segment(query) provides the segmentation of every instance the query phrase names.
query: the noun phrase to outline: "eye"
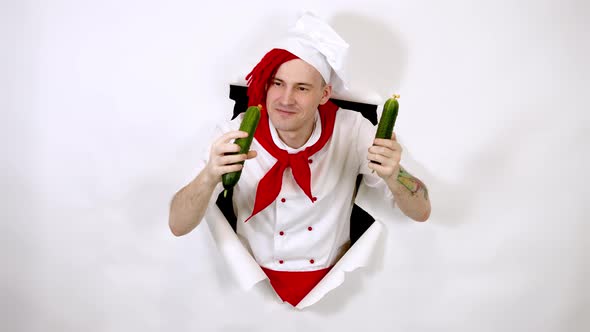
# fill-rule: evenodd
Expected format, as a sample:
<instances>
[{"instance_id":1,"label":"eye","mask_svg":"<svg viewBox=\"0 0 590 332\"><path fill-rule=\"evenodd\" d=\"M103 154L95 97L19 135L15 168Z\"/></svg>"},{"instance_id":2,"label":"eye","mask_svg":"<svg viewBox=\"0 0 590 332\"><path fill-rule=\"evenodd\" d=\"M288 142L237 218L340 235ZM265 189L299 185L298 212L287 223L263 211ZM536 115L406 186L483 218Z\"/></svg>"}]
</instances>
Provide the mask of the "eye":
<instances>
[{"instance_id":1,"label":"eye","mask_svg":"<svg viewBox=\"0 0 590 332\"><path fill-rule=\"evenodd\" d=\"M275 86L280 86L281 84L281 82L279 81L274 81L273 84Z\"/></svg>"},{"instance_id":2,"label":"eye","mask_svg":"<svg viewBox=\"0 0 590 332\"><path fill-rule=\"evenodd\" d=\"M307 87L301 86L299 88L300 91L308 91L309 89Z\"/></svg>"}]
</instances>

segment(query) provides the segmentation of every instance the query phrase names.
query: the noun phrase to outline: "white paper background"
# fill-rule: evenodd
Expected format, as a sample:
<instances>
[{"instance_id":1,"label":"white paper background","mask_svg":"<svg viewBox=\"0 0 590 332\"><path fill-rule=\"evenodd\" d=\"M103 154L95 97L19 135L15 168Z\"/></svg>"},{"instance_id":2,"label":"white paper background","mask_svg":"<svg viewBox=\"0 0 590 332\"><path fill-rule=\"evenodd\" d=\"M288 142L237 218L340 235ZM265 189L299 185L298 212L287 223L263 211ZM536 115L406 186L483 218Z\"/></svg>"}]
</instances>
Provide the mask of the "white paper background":
<instances>
[{"instance_id":1,"label":"white paper background","mask_svg":"<svg viewBox=\"0 0 590 332\"><path fill-rule=\"evenodd\" d=\"M286 4L276 1L217 1L199 4L195 1L4 1L0 6L0 83L1 133L0 324L1 331L302 331L590 331L590 294L588 154L590 119L587 96L590 85L590 9L587 1L364 1L300 1ZM278 302L262 283L250 292L242 292L229 274L205 225L182 238L174 238L167 229L168 203L175 191L193 177L194 165L215 123L229 117L233 104L228 98L228 85L249 70L303 9L312 9L325 18L352 44L350 75L357 91L374 91L383 98L396 91L401 94L397 131L405 140L404 165L428 184L434 208L428 224L411 223L398 212L378 214L387 227L372 267L349 275L344 285L313 306L300 312Z\"/></svg>"}]
</instances>

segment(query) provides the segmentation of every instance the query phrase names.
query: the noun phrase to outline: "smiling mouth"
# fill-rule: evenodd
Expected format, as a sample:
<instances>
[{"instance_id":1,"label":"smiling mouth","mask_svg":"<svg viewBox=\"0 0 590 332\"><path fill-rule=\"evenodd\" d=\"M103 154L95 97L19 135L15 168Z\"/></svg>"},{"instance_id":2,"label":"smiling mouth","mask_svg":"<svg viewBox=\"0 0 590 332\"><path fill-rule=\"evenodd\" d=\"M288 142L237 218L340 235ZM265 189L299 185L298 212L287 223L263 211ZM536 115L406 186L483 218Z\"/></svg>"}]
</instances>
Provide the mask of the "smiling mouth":
<instances>
[{"instance_id":1,"label":"smiling mouth","mask_svg":"<svg viewBox=\"0 0 590 332\"><path fill-rule=\"evenodd\" d=\"M297 112L282 109L278 108L275 109L278 113L283 114L287 114L292 115L290 114L294 114Z\"/></svg>"}]
</instances>

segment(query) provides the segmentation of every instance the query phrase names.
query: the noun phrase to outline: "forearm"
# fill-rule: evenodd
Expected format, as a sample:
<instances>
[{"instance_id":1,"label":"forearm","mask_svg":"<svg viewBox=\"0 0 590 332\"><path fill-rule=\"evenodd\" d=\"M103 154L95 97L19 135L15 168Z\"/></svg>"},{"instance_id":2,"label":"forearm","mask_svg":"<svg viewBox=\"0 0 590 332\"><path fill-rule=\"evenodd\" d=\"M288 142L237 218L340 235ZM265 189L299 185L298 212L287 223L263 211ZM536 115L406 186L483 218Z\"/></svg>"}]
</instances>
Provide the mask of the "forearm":
<instances>
[{"instance_id":1,"label":"forearm","mask_svg":"<svg viewBox=\"0 0 590 332\"><path fill-rule=\"evenodd\" d=\"M174 197L170 205L169 226L173 234L177 236L182 236L192 231L201 221L206 211L217 182L209 178L204 170L197 177L178 192Z\"/></svg>"},{"instance_id":2,"label":"forearm","mask_svg":"<svg viewBox=\"0 0 590 332\"><path fill-rule=\"evenodd\" d=\"M404 168L400 166L400 170L395 180L393 176L387 182L388 186L395 198L397 206L400 208L405 215L416 221L426 221L429 217L431 211L431 207L428 194L428 190L422 181L408 173Z\"/></svg>"}]
</instances>

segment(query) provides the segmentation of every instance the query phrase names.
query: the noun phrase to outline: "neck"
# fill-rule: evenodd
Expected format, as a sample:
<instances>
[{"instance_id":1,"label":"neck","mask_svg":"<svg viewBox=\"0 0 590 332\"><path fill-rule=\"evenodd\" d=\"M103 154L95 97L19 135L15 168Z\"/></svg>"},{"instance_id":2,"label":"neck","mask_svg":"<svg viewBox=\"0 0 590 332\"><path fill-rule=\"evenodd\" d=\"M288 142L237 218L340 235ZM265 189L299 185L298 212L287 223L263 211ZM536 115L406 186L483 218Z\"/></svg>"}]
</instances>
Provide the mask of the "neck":
<instances>
[{"instance_id":1,"label":"neck","mask_svg":"<svg viewBox=\"0 0 590 332\"><path fill-rule=\"evenodd\" d=\"M279 137L285 144L291 148L296 149L302 146L308 141L312 134L315 127L316 122L314 118L314 121L309 124L307 124L299 130L295 131L282 131L277 129L277 133Z\"/></svg>"}]
</instances>

